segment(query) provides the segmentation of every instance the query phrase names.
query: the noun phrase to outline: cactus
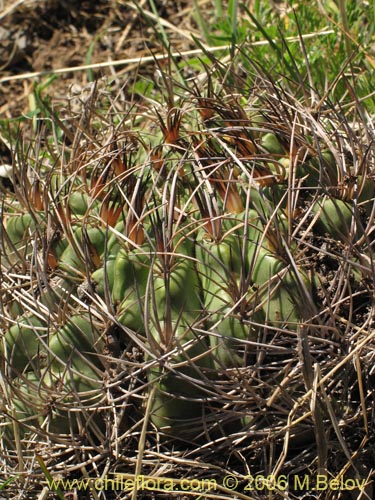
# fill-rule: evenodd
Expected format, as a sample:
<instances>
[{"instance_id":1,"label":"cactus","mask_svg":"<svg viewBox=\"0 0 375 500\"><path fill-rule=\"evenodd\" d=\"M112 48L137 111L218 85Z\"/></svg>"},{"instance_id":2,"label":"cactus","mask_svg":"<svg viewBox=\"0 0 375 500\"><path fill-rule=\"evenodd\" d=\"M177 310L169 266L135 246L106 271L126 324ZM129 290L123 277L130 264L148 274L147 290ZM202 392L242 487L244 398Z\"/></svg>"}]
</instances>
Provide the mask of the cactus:
<instances>
[{"instance_id":1,"label":"cactus","mask_svg":"<svg viewBox=\"0 0 375 500\"><path fill-rule=\"evenodd\" d=\"M285 106L297 111L292 123L274 115L279 104L268 81L269 97L261 94L241 99L224 84L219 94L207 102L194 119L189 119L184 98L178 105L157 110L152 118L158 131L150 140L142 127L113 133L96 152L83 151L55 173L49 165L49 176L41 177L39 190L49 196L14 199L4 222L2 244L12 270L4 274L2 369L16 395L13 409L22 429L22 440L42 424L47 433L81 437L87 427L98 439L111 439L110 418L133 439L142 424L157 443L225 440L234 445L230 435L255 436L257 445L271 433L277 446L282 444L281 432L289 426L288 416L305 410L305 400L294 406L300 395L312 390L310 348L318 366L324 357L331 333L336 351L349 334L339 319L349 313L348 330L354 324L353 309L363 312L362 287L371 274L374 184L366 174L357 175L346 165L335 164L346 153L320 132L324 124L302 111L286 92ZM204 98L196 88L186 91L198 105ZM266 413L274 403L276 416L267 420ZM8 418L6 437L11 440L13 426ZM297 421L296 434L304 426ZM333 118L340 124L339 111Z\"/></svg>"},{"instance_id":2,"label":"cactus","mask_svg":"<svg viewBox=\"0 0 375 500\"><path fill-rule=\"evenodd\" d=\"M353 215L350 205L342 200L329 198L316 201L312 206L312 211L318 218L316 224L316 231L322 234L327 234L336 239L344 240L353 237L351 227Z\"/></svg>"},{"instance_id":3,"label":"cactus","mask_svg":"<svg viewBox=\"0 0 375 500\"><path fill-rule=\"evenodd\" d=\"M25 314L19 316L16 323L7 330L3 339L1 346L1 351L7 363L6 369L10 368L12 377L21 374L26 370L32 369L33 363L39 364L41 360L42 354L45 350L43 343L43 338L46 343L47 330L46 323L41 317L34 314Z\"/></svg>"},{"instance_id":4,"label":"cactus","mask_svg":"<svg viewBox=\"0 0 375 500\"><path fill-rule=\"evenodd\" d=\"M206 339L202 338L194 331L190 318L180 317L179 321L160 321L156 328L151 328L151 333L153 340L161 349L153 348L156 357L165 356L169 353L167 365L161 360L151 364L148 374L148 383L157 385L151 408L151 422L160 429L165 428L167 433L184 438L196 436L198 429L203 430L202 417L204 407L202 400L204 396L204 380L208 375L212 363L208 352L208 345ZM195 421L193 430L191 420Z\"/></svg>"}]
</instances>

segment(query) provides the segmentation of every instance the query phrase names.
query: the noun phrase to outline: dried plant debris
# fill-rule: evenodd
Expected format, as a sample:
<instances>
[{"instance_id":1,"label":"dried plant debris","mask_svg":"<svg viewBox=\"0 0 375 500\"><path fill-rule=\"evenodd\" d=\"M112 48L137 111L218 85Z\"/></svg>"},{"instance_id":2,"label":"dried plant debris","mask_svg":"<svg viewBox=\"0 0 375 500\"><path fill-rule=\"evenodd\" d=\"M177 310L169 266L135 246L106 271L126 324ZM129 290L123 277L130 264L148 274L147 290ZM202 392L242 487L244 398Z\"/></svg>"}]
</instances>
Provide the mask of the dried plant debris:
<instances>
[{"instance_id":1,"label":"dried plant debris","mask_svg":"<svg viewBox=\"0 0 375 500\"><path fill-rule=\"evenodd\" d=\"M1 262L1 363L2 387L1 456L3 473L29 478L15 481L15 492L41 490L43 474L34 461L36 451L54 478L100 477L109 471L130 474L140 469L144 475L218 479L231 474L238 478L237 492L244 498L265 498L264 491L246 492L245 487L254 470L261 476L315 477L320 474L367 479L373 463L374 353L373 307L374 285L373 259L374 179L373 133L357 112L346 112L325 99L313 111L293 94L292 84L281 86L255 67L247 82L234 64L225 68L216 60L208 75L177 82L165 68L159 68L161 92L155 87L148 96L129 92L130 100L118 102L104 82L73 92L51 132L46 127L30 142L20 136L12 146L12 190L2 191ZM308 493L290 485L290 498L301 498ZM273 489L273 498L286 498L281 483ZM231 498L225 488L216 498ZM105 498L125 497L108 491ZM325 492L315 491L316 498L324 498ZM139 492L137 498L149 498L148 493Z\"/></svg>"}]
</instances>

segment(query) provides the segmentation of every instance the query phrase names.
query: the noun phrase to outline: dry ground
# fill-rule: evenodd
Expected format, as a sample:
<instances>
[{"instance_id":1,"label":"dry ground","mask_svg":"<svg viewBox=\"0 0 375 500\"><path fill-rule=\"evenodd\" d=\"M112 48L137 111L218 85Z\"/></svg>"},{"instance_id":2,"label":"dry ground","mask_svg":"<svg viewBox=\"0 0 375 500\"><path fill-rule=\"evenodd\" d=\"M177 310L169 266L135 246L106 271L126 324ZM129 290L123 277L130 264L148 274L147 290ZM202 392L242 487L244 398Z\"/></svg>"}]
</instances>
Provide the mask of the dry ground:
<instances>
[{"instance_id":1,"label":"dry ground","mask_svg":"<svg viewBox=\"0 0 375 500\"><path fill-rule=\"evenodd\" d=\"M147 10L149 4L145 1L137 2L122 0L75 1L71 0L60 1L54 0L37 1L33 0L17 1L13 0L0 2L0 57L0 117L13 118L29 110L28 99L32 86L44 78L23 78L11 81L1 81L27 73L47 71L53 69L70 68L86 64L108 62L116 60L142 57L150 54L150 50L161 52L162 48L154 33L155 18L150 11L149 25L141 17L136 5L143 7ZM175 49L184 51L195 47L191 37L192 33L199 35L191 13L191 1L179 1L173 2L157 1L156 6ZM90 79L106 74L117 78L120 85L137 69L137 65L125 65L100 70L93 73L85 71L72 72L67 70L60 75L48 92L57 98L66 96L70 86L74 83L84 86Z\"/></svg>"}]
</instances>

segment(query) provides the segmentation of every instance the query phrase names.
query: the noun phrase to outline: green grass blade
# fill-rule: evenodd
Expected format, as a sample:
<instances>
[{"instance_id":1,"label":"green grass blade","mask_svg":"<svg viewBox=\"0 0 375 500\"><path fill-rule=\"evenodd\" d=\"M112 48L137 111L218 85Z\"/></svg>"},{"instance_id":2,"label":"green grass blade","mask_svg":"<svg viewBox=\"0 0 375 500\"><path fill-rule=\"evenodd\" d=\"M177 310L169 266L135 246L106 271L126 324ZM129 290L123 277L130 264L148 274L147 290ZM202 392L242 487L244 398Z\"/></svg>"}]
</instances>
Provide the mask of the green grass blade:
<instances>
[{"instance_id":1,"label":"green grass blade","mask_svg":"<svg viewBox=\"0 0 375 500\"><path fill-rule=\"evenodd\" d=\"M158 27L160 31L160 36L162 40L165 47L169 47L170 43L167 35L161 22L160 21L160 17L155 4L154 0L149 0L150 7L152 12L155 16L157 20Z\"/></svg>"},{"instance_id":2,"label":"green grass blade","mask_svg":"<svg viewBox=\"0 0 375 500\"><path fill-rule=\"evenodd\" d=\"M210 35L208 28L207 23L203 17L202 14L199 4L197 0L194 0L195 16L194 16L198 26L206 42L209 43L211 38Z\"/></svg>"},{"instance_id":3,"label":"green grass blade","mask_svg":"<svg viewBox=\"0 0 375 500\"><path fill-rule=\"evenodd\" d=\"M42 458L38 455L36 457L38 463L42 470L42 471L46 478L49 484L53 484L53 479L44 462ZM56 493L60 500L65 500L65 497L63 492L57 486Z\"/></svg>"},{"instance_id":4,"label":"green grass blade","mask_svg":"<svg viewBox=\"0 0 375 500\"><path fill-rule=\"evenodd\" d=\"M231 21L231 27L232 31L231 40L231 56L233 59L235 52L235 48L237 41L237 34L238 12L238 0L230 0L229 4L228 5L228 11Z\"/></svg>"},{"instance_id":5,"label":"green grass blade","mask_svg":"<svg viewBox=\"0 0 375 500\"><path fill-rule=\"evenodd\" d=\"M242 5L245 11L256 26L263 36L268 42L270 46L275 52L279 61L281 60L290 73L292 75L295 77L293 69L285 58L280 48L276 43L269 35L262 25L256 18L249 10L246 5Z\"/></svg>"},{"instance_id":6,"label":"green grass blade","mask_svg":"<svg viewBox=\"0 0 375 500\"><path fill-rule=\"evenodd\" d=\"M17 480L19 476L15 476L8 479L1 484L0 485L0 491L1 491L5 490L7 486Z\"/></svg>"},{"instance_id":7,"label":"green grass blade","mask_svg":"<svg viewBox=\"0 0 375 500\"><path fill-rule=\"evenodd\" d=\"M223 15L223 7L222 0L215 0L215 10L216 14L215 15L216 19L221 19Z\"/></svg>"}]
</instances>

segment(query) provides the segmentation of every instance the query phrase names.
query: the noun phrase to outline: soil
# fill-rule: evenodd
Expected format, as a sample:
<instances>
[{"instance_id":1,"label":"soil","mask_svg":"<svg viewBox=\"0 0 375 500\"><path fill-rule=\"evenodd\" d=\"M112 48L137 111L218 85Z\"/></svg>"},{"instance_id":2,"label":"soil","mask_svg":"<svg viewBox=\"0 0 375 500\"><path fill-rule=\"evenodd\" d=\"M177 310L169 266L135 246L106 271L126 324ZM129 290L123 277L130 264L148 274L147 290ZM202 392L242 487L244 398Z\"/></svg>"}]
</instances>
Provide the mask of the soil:
<instances>
[{"instance_id":1,"label":"soil","mask_svg":"<svg viewBox=\"0 0 375 500\"><path fill-rule=\"evenodd\" d=\"M67 68L52 84L48 84L48 94L58 97L65 96L73 83L83 87L93 78L108 75L125 80L127 72L135 70L136 66L111 67L94 72L86 71L71 72L69 68L87 64L105 62L149 55L151 50L155 52L163 52L159 39L155 34L156 23L150 12L149 23L140 16L139 7L147 9L149 4L145 0L138 2L123 0L104 0L88 1L60 0L0 0L0 116L4 118L14 118L29 112L29 96L34 86L46 81L46 74L35 78L25 76L25 74ZM166 23L165 27L175 49L182 50L193 48L191 34L195 29L191 14L190 2L181 1L171 2L160 0L155 2L158 12ZM9 78L20 77L16 80Z\"/></svg>"}]
</instances>

